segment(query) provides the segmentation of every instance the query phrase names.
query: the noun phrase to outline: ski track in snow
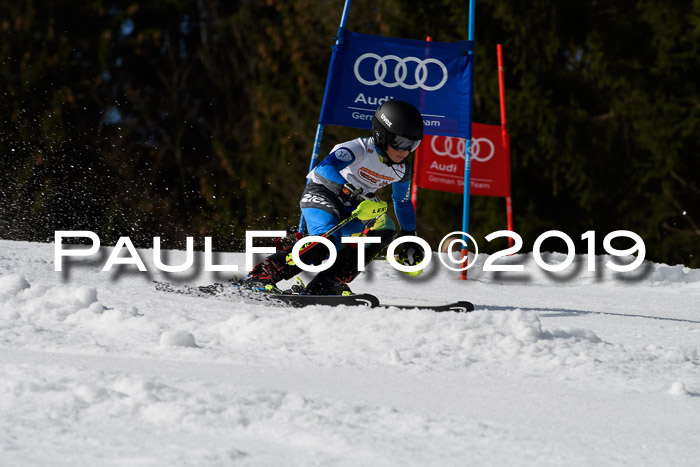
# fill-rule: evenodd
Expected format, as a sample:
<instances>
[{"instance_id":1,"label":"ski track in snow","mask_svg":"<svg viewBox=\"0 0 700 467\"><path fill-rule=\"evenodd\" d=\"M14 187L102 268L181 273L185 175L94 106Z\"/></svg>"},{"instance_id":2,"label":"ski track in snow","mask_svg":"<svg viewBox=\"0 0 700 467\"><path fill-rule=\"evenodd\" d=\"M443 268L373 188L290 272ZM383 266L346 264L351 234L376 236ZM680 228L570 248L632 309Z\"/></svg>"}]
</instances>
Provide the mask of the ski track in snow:
<instances>
[{"instance_id":1,"label":"ski track in snow","mask_svg":"<svg viewBox=\"0 0 700 467\"><path fill-rule=\"evenodd\" d=\"M483 254L464 283L436 261L417 279L403 277L384 262L374 262L352 289L377 295L384 302L420 304L470 299L478 308L470 314L438 313L420 310L313 307L290 309L220 297L206 298L155 292L150 279L179 280L159 272L139 273L133 265L101 273L103 262L77 258L63 273L54 271L53 245L0 241L0 465L402 465L697 465L700 451L700 270L648 263L640 271L618 276L603 267L608 257L596 257L597 272L587 272L587 256L578 256L569 271L555 276L539 269L528 254L507 259L526 263L526 273L483 273ZM221 254L219 262L244 266L243 254ZM200 273L179 279L206 285L217 277ZM170 265L183 261L185 252L168 252ZM151 250L140 250L152 272ZM563 261L564 255L548 254L545 261Z\"/></svg>"}]
</instances>

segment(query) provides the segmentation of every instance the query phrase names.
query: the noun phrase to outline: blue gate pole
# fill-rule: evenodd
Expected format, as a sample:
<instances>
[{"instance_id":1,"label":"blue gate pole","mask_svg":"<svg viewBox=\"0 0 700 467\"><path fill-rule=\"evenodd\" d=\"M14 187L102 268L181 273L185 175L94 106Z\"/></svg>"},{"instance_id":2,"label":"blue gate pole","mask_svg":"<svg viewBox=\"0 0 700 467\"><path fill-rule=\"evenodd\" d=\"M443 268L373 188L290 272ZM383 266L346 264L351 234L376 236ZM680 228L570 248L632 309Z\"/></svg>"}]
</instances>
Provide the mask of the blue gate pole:
<instances>
[{"instance_id":1,"label":"blue gate pole","mask_svg":"<svg viewBox=\"0 0 700 467\"><path fill-rule=\"evenodd\" d=\"M317 128L311 159L308 172L310 172L317 165L320 151L320 147L324 129L324 125L319 122ZM342 44L349 11L351 4L351 0L346 0L343 11L336 39L336 46ZM327 80L322 103L322 114L328 97L330 82L329 76ZM304 233L305 228L305 220L302 213L300 217L298 232ZM330 75L330 66L329 71L328 75ZM331 60L331 66L333 61Z\"/></svg>"},{"instance_id":2,"label":"blue gate pole","mask_svg":"<svg viewBox=\"0 0 700 467\"><path fill-rule=\"evenodd\" d=\"M474 57L475 53L472 53L471 69L471 74L469 94L470 103L469 108L469 127L468 132L469 138L467 138L465 148L465 169L464 182L463 205L463 217L462 232L469 234L470 189L471 168L472 116L473 85L475 76L475 62ZM469 0L469 17L468 40L474 42L475 16L475 0ZM463 240L462 259L467 261L461 265L463 266L468 265L468 237L463 234ZM460 277L463 281L467 279L467 271L465 270L460 273Z\"/></svg>"}]
</instances>

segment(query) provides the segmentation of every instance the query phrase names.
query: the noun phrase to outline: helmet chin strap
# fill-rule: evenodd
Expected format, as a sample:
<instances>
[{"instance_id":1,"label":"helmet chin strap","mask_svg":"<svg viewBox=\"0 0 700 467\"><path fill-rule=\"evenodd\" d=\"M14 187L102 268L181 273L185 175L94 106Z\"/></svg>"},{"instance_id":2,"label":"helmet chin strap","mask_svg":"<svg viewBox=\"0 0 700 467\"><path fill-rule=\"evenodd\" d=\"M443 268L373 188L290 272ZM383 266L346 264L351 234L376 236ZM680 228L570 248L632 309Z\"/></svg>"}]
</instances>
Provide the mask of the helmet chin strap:
<instances>
[{"instance_id":1,"label":"helmet chin strap","mask_svg":"<svg viewBox=\"0 0 700 467\"><path fill-rule=\"evenodd\" d=\"M382 163L383 163L388 166L392 166L392 165L396 164L388 155L382 154L377 148L377 153Z\"/></svg>"},{"instance_id":2,"label":"helmet chin strap","mask_svg":"<svg viewBox=\"0 0 700 467\"><path fill-rule=\"evenodd\" d=\"M374 137L372 137L374 144L375 150L381 162L388 166L391 166L395 164L379 147L374 139Z\"/></svg>"}]
</instances>

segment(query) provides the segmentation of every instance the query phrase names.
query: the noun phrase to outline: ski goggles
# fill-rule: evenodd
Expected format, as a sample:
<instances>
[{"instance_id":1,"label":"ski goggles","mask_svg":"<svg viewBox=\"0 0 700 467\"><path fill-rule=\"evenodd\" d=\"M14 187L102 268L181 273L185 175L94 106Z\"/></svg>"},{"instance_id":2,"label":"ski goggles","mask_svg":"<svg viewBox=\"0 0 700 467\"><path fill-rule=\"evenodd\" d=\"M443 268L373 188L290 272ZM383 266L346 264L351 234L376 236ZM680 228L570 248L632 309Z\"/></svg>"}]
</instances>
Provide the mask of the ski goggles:
<instances>
[{"instance_id":1,"label":"ski goggles","mask_svg":"<svg viewBox=\"0 0 700 467\"><path fill-rule=\"evenodd\" d=\"M398 151L407 151L411 152L415 151L421 142L421 139L417 140L412 139L405 137L397 135L392 135L389 144L391 147Z\"/></svg>"}]
</instances>

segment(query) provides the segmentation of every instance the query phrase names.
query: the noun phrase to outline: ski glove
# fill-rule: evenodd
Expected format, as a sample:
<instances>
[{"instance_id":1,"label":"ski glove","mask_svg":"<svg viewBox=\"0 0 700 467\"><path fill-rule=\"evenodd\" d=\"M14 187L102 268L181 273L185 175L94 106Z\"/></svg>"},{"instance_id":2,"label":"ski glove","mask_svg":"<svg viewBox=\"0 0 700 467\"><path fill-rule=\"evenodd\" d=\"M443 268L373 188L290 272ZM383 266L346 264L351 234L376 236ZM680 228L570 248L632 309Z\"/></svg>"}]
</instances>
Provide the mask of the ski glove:
<instances>
[{"instance_id":1,"label":"ski glove","mask_svg":"<svg viewBox=\"0 0 700 467\"><path fill-rule=\"evenodd\" d=\"M419 264L424 258L423 248L417 242L406 242L401 245L397 258L397 261L402 264L408 266L413 266ZM416 236L416 231L409 231L401 230L400 236Z\"/></svg>"},{"instance_id":2,"label":"ski glove","mask_svg":"<svg viewBox=\"0 0 700 467\"><path fill-rule=\"evenodd\" d=\"M368 200L379 201L376 197L375 193L371 192L366 192L361 188L357 188L350 183L346 183L340 191L339 196L342 202L346 204L355 205L359 203L364 200Z\"/></svg>"},{"instance_id":3,"label":"ski glove","mask_svg":"<svg viewBox=\"0 0 700 467\"><path fill-rule=\"evenodd\" d=\"M353 212L353 213L359 220L364 221L372 220L386 213L388 209L386 202L382 201L375 197L374 200L365 200L361 202Z\"/></svg>"}]
</instances>

